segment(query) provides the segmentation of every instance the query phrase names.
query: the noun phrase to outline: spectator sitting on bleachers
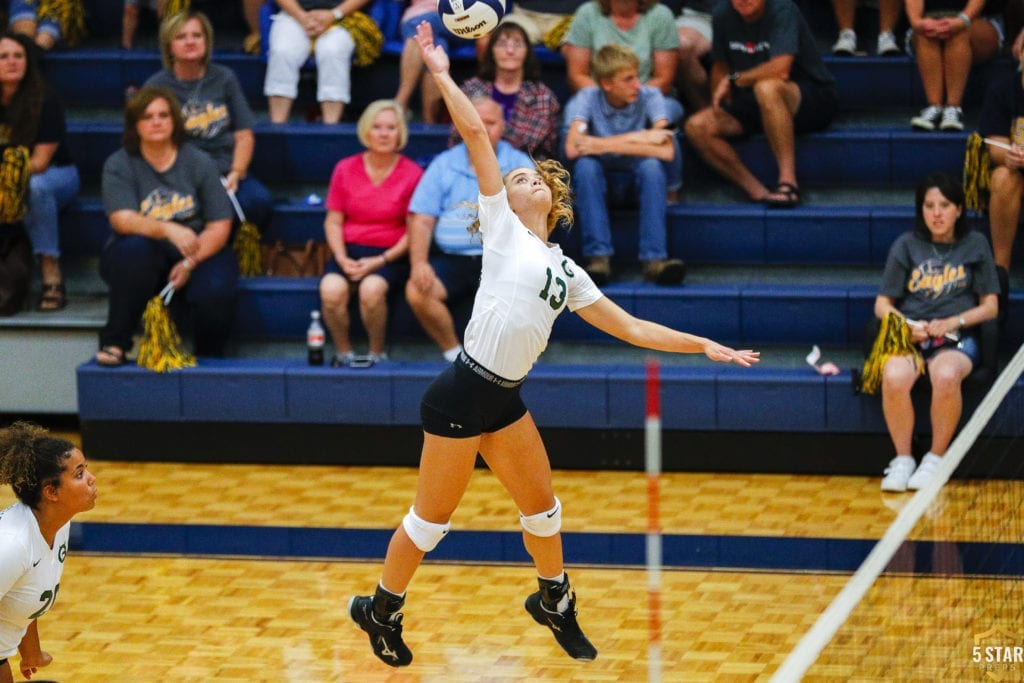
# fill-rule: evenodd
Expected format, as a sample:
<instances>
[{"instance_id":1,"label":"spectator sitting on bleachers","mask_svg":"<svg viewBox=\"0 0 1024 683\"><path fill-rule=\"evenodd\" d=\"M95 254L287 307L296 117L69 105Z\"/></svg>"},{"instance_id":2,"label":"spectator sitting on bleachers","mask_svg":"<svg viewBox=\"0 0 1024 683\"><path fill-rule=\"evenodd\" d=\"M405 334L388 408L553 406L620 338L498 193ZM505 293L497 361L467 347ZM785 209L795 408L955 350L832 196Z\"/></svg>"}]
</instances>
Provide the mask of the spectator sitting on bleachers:
<instances>
[{"instance_id":1,"label":"spectator sitting on bleachers","mask_svg":"<svg viewBox=\"0 0 1024 683\"><path fill-rule=\"evenodd\" d=\"M696 111L705 107L710 103L710 93L708 85L708 73L703 60L710 53L713 33L711 19L711 12L716 0L685 0L675 21L679 42L679 55L676 79L682 98L690 111Z\"/></svg>"},{"instance_id":2,"label":"spectator sitting on bleachers","mask_svg":"<svg viewBox=\"0 0 1024 683\"><path fill-rule=\"evenodd\" d=\"M908 52L916 57L927 105L919 114L911 119L912 128L925 131L963 131L961 103L971 67L986 62L998 54L1003 45L1003 20L1001 14L1001 0L910 0L906 0L906 12L910 25L907 41Z\"/></svg>"},{"instance_id":3,"label":"spectator sitting on bleachers","mask_svg":"<svg viewBox=\"0 0 1024 683\"><path fill-rule=\"evenodd\" d=\"M122 21L121 45L125 49L133 49L140 20L140 12L142 8L152 12L155 17L161 21L168 16L180 12L188 11L192 6L191 0L125 0ZM267 0L241 0L242 11L248 33L243 39L242 46L244 53L255 55L260 54L260 9ZM208 0L207 5L212 4L215 0Z\"/></svg>"},{"instance_id":4,"label":"spectator sitting on bleachers","mask_svg":"<svg viewBox=\"0 0 1024 683\"><path fill-rule=\"evenodd\" d=\"M638 58L629 48L618 44L608 44L598 50L593 61L593 73L598 85L581 89L567 104L565 114L565 157L574 162L572 178L576 196L576 213L583 237L583 254L588 260L585 269L597 285L606 284L611 276L610 261L613 251L608 202L635 196L638 207L639 255L645 280L664 285L678 284L686 273L682 260L667 258L665 213L667 191L677 191L681 180L681 154L673 131L666 129L669 121L665 99L657 88L642 85L638 75Z\"/></svg>"},{"instance_id":5,"label":"spectator sitting on bleachers","mask_svg":"<svg viewBox=\"0 0 1024 683\"><path fill-rule=\"evenodd\" d=\"M274 123L287 123L297 93L301 68L313 50L317 71L317 100L320 105L322 121L328 124L338 123L342 118L345 106L351 99L351 68L355 46L353 36L339 23L344 16L362 8L370 0L344 0L340 3L335 0L276 0L280 9L273 17L268 39L267 64L264 93L268 98L269 119Z\"/></svg>"},{"instance_id":6,"label":"spectator sitting on bleachers","mask_svg":"<svg viewBox=\"0 0 1024 683\"><path fill-rule=\"evenodd\" d=\"M191 10L169 16L161 23L159 35L160 50L164 69L148 79L144 85L167 88L177 96L181 104L188 139L212 157L224 179L225 187L235 193L246 217L265 233L273 206L273 200L267 188L257 179L249 174L255 143L253 129L255 119L235 74L231 69L211 62L213 47L213 28L207 16L200 11Z\"/></svg>"},{"instance_id":7,"label":"spectator sitting on bleachers","mask_svg":"<svg viewBox=\"0 0 1024 683\"><path fill-rule=\"evenodd\" d=\"M74 45L85 36L84 9L81 0L10 0L8 7L9 28L14 32L28 36L40 49L49 50L59 44Z\"/></svg>"},{"instance_id":8,"label":"spectator sitting on bleachers","mask_svg":"<svg viewBox=\"0 0 1024 683\"><path fill-rule=\"evenodd\" d=\"M910 336L916 348L913 354L891 356L883 365L881 386L883 413L896 454L886 470L880 489L897 492L922 488L933 475L952 439L962 412L961 385L981 359L976 326L997 316L999 287L990 247L982 235L969 229L964 210L963 184L944 174L933 174L917 187L914 228L897 239L890 249L874 309L875 317L884 320L891 311L910 321ZM910 392L926 367L931 386L931 448L916 468L911 449L914 427L914 408Z\"/></svg>"},{"instance_id":9,"label":"spectator sitting on bleachers","mask_svg":"<svg viewBox=\"0 0 1024 683\"><path fill-rule=\"evenodd\" d=\"M0 129L0 145L23 145L31 151L29 166L29 204L24 223L35 254L40 257L42 293L37 309L41 311L56 311L66 306L66 293L59 261L59 211L74 200L79 188L79 174L69 154L64 106L52 89L44 81L35 58L35 48L28 36L8 32L0 35Z\"/></svg>"},{"instance_id":10,"label":"spectator sitting on bleachers","mask_svg":"<svg viewBox=\"0 0 1024 683\"><path fill-rule=\"evenodd\" d=\"M835 16L839 29L838 37L831 50L835 56L854 56L858 48L858 41L855 26L856 11L858 0L832 0ZM878 0L879 32L876 44L876 55L881 56L895 56L900 54L900 49L895 39L894 30L899 19L902 8L902 0Z\"/></svg>"},{"instance_id":11,"label":"spectator sitting on bleachers","mask_svg":"<svg viewBox=\"0 0 1024 683\"><path fill-rule=\"evenodd\" d=\"M476 220L479 191L476 173L471 166L465 142L436 155L426 170L410 201L409 242L410 278L406 286L406 299L425 331L438 345L447 361L453 362L462 349L450 308L474 295L480 280L482 247L479 235L469 230ZM490 140L495 149L502 174L517 168L534 168L531 158L503 140L504 119L500 105L490 98L478 98L472 102L482 118Z\"/></svg>"},{"instance_id":12,"label":"spectator sitting on bleachers","mask_svg":"<svg viewBox=\"0 0 1024 683\"><path fill-rule=\"evenodd\" d=\"M1019 69L992 82L985 96L978 131L983 137L1012 145L1012 149L1006 150L994 145L987 145L991 160L990 197L988 208L992 248L1004 295L1008 286L1008 274L1011 264L1012 249L1018 227L1024 195L1024 83ZM1024 45L1017 44L1017 58L1024 64ZM1006 310L999 313L1005 316Z\"/></svg>"},{"instance_id":13,"label":"spectator sitting on bleachers","mask_svg":"<svg viewBox=\"0 0 1024 683\"><path fill-rule=\"evenodd\" d=\"M656 0L588 0L576 11L561 51L566 62L568 86L572 93L597 84L591 76L591 61L595 53L606 44L617 43L629 47L639 59L639 72L642 83L655 87L665 94L671 93L674 86L678 57L679 40L671 10Z\"/></svg>"},{"instance_id":14,"label":"spectator sitting on bleachers","mask_svg":"<svg viewBox=\"0 0 1024 683\"><path fill-rule=\"evenodd\" d=\"M369 343L369 361L386 360L386 331L389 293L403 286L408 277L408 239L409 201L423 173L418 165L400 153L408 139L408 130L403 109L394 100L377 100L365 109L357 124L358 138L367 150L341 160L333 170L326 198L325 238L332 256L319 288L324 318L335 348L332 366L348 366L355 357L350 338L349 303L353 287L358 293L360 313Z\"/></svg>"},{"instance_id":15,"label":"spectator sitting on bleachers","mask_svg":"<svg viewBox=\"0 0 1024 683\"><path fill-rule=\"evenodd\" d=\"M440 122L442 104L439 90L431 78L423 78L424 68L421 54L415 41L416 27L423 21L428 21L433 28L436 44L447 52L456 47L471 44L468 40L456 36L450 33L440 20L437 0L412 0L401 17L400 27L403 44L399 67L399 86L394 98L408 113L410 101L418 86L420 91L421 111L423 123L434 124Z\"/></svg>"},{"instance_id":16,"label":"spectator sitting on bleachers","mask_svg":"<svg viewBox=\"0 0 1024 683\"><path fill-rule=\"evenodd\" d=\"M503 22L487 38L487 47L481 59L477 74L463 83L460 88L472 99L481 96L493 99L502 106L505 121L504 140L538 160L557 157L558 133L560 105L555 94L542 80L541 70L532 45L523 27L513 22ZM460 140L453 125L449 141L452 146Z\"/></svg>"},{"instance_id":17,"label":"spectator sitting on bleachers","mask_svg":"<svg viewBox=\"0 0 1024 683\"><path fill-rule=\"evenodd\" d=\"M134 48L136 35L140 21L140 15L143 7L155 13L158 19L164 17L164 9L168 0L125 0L122 15L122 24L121 45L123 49L130 50Z\"/></svg>"},{"instance_id":18,"label":"spectator sitting on bleachers","mask_svg":"<svg viewBox=\"0 0 1024 683\"><path fill-rule=\"evenodd\" d=\"M730 0L716 6L713 17L712 105L691 116L686 123L687 139L708 164L743 190L751 200L782 208L796 207L801 200L796 170L795 133L815 131L828 127L838 108L839 95L835 79L823 63L810 27L792 0ZM750 171L728 140L761 131L765 133L778 167L778 182L771 191Z\"/></svg>"},{"instance_id":19,"label":"spectator sitting on bleachers","mask_svg":"<svg viewBox=\"0 0 1024 683\"><path fill-rule=\"evenodd\" d=\"M147 86L132 96L125 108L123 147L105 161L102 178L103 205L114 232L100 256L100 274L109 287L108 319L100 333L100 348L95 361L102 366L123 365L147 302L169 283L173 286L172 313L186 304L191 314L195 353L200 356L223 356L234 318L238 267L235 253L227 246L233 212L212 158L193 145L184 144L187 138L179 102L171 91Z\"/></svg>"},{"instance_id":20,"label":"spectator sitting on bleachers","mask_svg":"<svg viewBox=\"0 0 1024 683\"><path fill-rule=\"evenodd\" d=\"M553 50L560 47L573 14L585 0L517 0L502 21L515 23L522 27L532 45L544 45ZM477 58L482 59L488 44L489 35L477 40Z\"/></svg>"}]
</instances>

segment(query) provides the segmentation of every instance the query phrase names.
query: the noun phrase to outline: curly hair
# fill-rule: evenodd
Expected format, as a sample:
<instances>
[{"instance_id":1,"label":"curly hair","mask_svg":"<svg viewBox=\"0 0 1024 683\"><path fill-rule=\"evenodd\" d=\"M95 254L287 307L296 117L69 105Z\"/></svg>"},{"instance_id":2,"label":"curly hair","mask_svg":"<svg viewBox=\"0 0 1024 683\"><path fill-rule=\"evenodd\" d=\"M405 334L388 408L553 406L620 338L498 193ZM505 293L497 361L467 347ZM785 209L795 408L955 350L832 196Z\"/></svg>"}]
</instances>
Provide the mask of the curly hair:
<instances>
[{"instance_id":1,"label":"curly hair","mask_svg":"<svg viewBox=\"0 0 1024 683\"><path fill-rule=\"evenodd\" d=\"M547 217L547 234L550 235L559 224L567 230L571 229L574 221L570 183L570 174L560 162L551 159L540 161L533 160L537 171L551 191L552 197L552 206ZM473 234L479 234L480 222L478 217L467 227L467 231ZM478 208L479 204L464 202L463 205L469 208Z\"/></svg>"},{"instance_id":2,"label":"curly hair","mask_svg":"<svg viewBox=\"0 0 1024 683\"><path fill-rule=\"evenodd\" d=\"M548 215L548 235L560 224L567 230L573 226L574 218L570 185L570 174L562 164L556 160L549 159L543 161L535 162L537 170L552 192L552 208Z\"/></svg>"},{"instance_id":3,"label":"curly hair","mask_svg":"<svg viewBox=\"0 0 1024 683\"><path fill-rule=\"evenodd\" d=\"M49 435L46 429L31 423L18 421L0 433L0 484L10 484L19 501L34 509L41 500L43 488L49 485L59 486L66 461L76 447L69 441Z\"/></svg>"}]
</instances>

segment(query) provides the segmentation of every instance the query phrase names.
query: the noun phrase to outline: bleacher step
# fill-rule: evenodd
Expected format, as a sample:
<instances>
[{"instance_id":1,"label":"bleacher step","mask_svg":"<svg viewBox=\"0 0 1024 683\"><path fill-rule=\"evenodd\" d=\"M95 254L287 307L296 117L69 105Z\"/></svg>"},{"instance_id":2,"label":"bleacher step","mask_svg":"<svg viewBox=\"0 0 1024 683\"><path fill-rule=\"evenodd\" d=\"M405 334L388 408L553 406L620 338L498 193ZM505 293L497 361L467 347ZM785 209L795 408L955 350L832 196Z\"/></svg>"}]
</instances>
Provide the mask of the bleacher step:
<instances>
[{"instance_id":1,"label":"bleacher step","mask_svg":"<svg viewBox=\"0 0 1024 683\"><path fill-rule=\"evenodd\" d=\"M836 127L825 132L803 135L797 148L797 163L801 184L808 187L836 185L870 187L912 186L930 172L943 171L958 174L963 164L966 133L925 133L887 128L873 129ZM254 128L256 143L251 172L266 183L297 182L327 182L337 161L362 150L356 138L354 124L345 123L333 126L300 124L273 124L260 122ZM68 139L83 177L99 177L104 160L120 147L121 123L72 120L68 124ZM414 124L404 153L411 158L424 161L447 148L448 127ZM775 177L777 170L774 158L763 135L737 142L737 151L756 176L766 178ZM688 181L711 173L689 146L684 146L684 171ZM920 154L923 147L928 149L928 155Z\"/></svg>"},{"instance_id":2,"label":"bleacher step","mask_svg":"<svg viewBox=\"0 0 1024 683\"><path fill-rule=\"evenodd\" d=\"M717 195L693 190L683 202L668 207L666 225L669 254L684 259L689 265L781 265L882 266L894 239L913 225L913 208L908 204L836 204L831 190L814 190L815 202L790 210L773 210L757 204L719 201ZM99 198L84 196L63 214L60 235L63 253L70 257L98 255L111 232ZM263 238L266 243L303 244L308 240L323 242L324 207L303 201L279 200ZM623 263L635 262L637 253L636 210L613 211L613 239L617 260ZM562 244L569 255L580 260L582 233L578 226L569 232L557 231L552 238ZM985 219L971 219L977 229L988 231ZM1024 242L1018 242L1014 251L1024 258ZM877 197L890 196L879 191Z\"/></svg>"},{"instance_id":3,"label":"bleacher step","mask_svg":"<svg viewBox=\"0 0 1024 683\"><path fill-rule=\"evenodd\" d=\"M389 362L365 369L310 367L302 360L208 360L194 368L162 374L129 366L110 370L90 362L78 367L79 412L84 431L92 424L105 426L130 425L253 425L255 435L268 425L416 429L422 393L444 366L442 362ZM707 363L700 366L662 366L660 373L662 427L668 433L685 432L753 435L761 438L771 434L884 435L885 427L878 398L855 394L849 372L825 378L808 368L744 368ZM639 431L644 423L646 370L642 364L539 364L522 387L523 397L541 430L583 429L593 434ZM992 436L1010 436L1010 422L1024 407L1024 379L1014 387L987 433ZM982 392L973 388L965 391L966 415L981 400ZM215 440L204 448L206 454L223 446ZM388 455L380 451L381 464L387 464Z\"/></svg>"}]
</instances>

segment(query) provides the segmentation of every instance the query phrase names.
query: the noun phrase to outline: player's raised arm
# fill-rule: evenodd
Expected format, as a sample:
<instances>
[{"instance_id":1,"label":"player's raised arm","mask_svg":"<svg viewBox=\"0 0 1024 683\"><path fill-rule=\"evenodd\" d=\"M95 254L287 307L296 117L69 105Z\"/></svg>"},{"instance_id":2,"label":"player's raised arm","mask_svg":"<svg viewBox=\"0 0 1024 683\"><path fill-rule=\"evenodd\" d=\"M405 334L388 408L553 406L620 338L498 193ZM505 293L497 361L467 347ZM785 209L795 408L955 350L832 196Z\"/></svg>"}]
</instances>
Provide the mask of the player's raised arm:
<instances>
[{"instance_id":1,"label":"player's raised arm","mask_svg":"<svg viewBox=\"0 0 1024 683\"><path fill-rule=\"evenodd\" d=\"M711 360L718 362L727 362L749 367L759 362L760 352L747 349L736 350L706 338L672 329L657 323L634 317L605 296L590 305L577 309L577 314L589 324L617 338L639 347L674 353L702 353Z\"/></svg>"},{"instance_id":2,"label":"player's raised arm","mask_svg":"<svg viewBox=\"0 0 1024 683\"><path fill-rule=\"evenodd\" d=\"M468 148L470 159L478 179L481 195L490 196L498 194L504 187L498 162L486 129L476 109L452 78L449 71L450 65L448 56L443 49L434 44L431 25L424 20L418 25L416 39L420 47L425 65L438 85L444 101L454 124Z\"/></svg>"}]
</instances>

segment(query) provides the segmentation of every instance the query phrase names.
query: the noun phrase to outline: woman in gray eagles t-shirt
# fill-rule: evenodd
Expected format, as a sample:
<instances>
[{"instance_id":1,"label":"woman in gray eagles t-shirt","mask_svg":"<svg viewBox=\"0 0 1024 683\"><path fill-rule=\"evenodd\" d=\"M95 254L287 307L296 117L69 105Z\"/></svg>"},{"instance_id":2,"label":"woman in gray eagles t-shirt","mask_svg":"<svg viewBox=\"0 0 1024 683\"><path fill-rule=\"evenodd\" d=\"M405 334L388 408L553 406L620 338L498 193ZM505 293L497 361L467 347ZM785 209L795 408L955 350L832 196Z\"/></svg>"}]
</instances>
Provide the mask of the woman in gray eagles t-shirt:
<instances>
[{"instance_id":1,"label":"woman in gray eagles t-shirt","mask_svg":"<svg viewBox=\"0 0 1024 683\"><path fill-rule=\"evenodd\" d=\"M100 274L109 286L108 320L100 333L100 350L95 358L98 364L109 366L121 365L148 300L170 282L176 292L173 309L185 303L193 324L196 355L221 357L234 315L234 296L238 273L236 257L227 245L233 212L213 160L198 148L186 144L180 104L174 94L162 88L144 87L126 105L123 148L110 156L104 164L102 180L103 206L114 232L100 257Z\"/></svg>"},{"instance_id":2,"label":"woman in gray eagles t-shirt","mask_svg":"<svg viewBox=\"0 0 1024 683\"><path fill-rule=\"evenodd\" d=\"M986 238L968 228L964 214L964 196L961 184L945 174L932 174L917 188L915 229L899 237L890 249L874 311L881 320L892 311L908 319L913 340L924 360L931 385L932 443L918 468L911 453L914 419L911 391L919 376L914 355L891 357L884 366L882 384L883 412L896 453L880 485L883 491L901 491L921 488L931 477L953 438L962 411L961 384L981 357L974 333L976 326L997 316L999 287L992 254Z\"/></svg>"},{"instance_id":3,"label":"woman in gray eagles t-shirt","mask_svg":"<svg viewBox=\"0 0 1024 683\"><path fill-rule=\"evenodd\" d=\"M198 11L188 11L169 16L161 23L159 37L163 69L149 78L144 85L168 88L177 96L181 104L188 139L212 157L227 188L234 192L246 218L265 232L269 223L273 200L269 190L249 172L255 145L254 127L255 118L234 72L230 68L210 62L213 49L213 28L207 16Z\"/></svg>"}]
</instances>

